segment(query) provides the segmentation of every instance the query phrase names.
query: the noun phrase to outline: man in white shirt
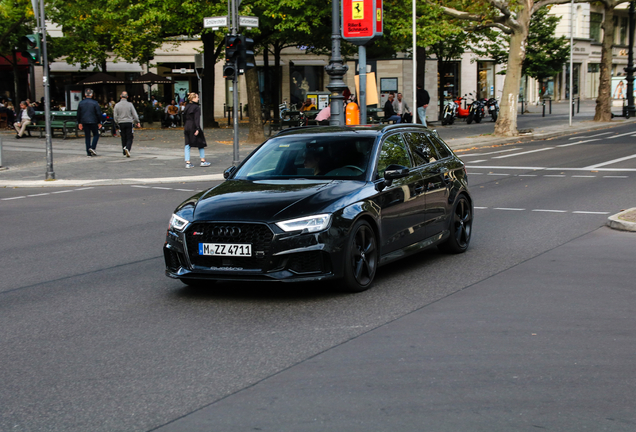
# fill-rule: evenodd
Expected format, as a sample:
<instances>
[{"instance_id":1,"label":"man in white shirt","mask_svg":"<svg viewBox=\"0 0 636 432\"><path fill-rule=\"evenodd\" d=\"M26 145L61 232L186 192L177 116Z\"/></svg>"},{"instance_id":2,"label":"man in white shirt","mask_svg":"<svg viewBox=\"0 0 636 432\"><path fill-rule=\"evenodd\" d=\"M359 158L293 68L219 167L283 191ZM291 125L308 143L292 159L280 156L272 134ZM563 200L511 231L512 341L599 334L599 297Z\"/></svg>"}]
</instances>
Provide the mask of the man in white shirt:
<instances>
[{"instance_id":1,"label":"man in white shirt","mask_svg":"<svg viewBox=\"0 0 636 432\"><path fill-rule=\"evenodd\" d=\"M31 124L35 116L35 112L33 108L27 105L26 101L22 101L20 104L20 109L17 115L17 122L13 124L17 134L15 138L20 139L24 135L27 125Z\"/></svg>"},{"instance_id":2,"label":"man in white shirt","mask_svg":"<svg viewBox=\"0 0 636 432\"><path fill-rule=\"evenodd\" d=\"M412 115L410 109L405 99L404 101L401 93L397 93L397 99L393 103L393 107L395 112L401 117L403 123L405 122L410 123L412 120Z\"/></svg>"}]
</instances>

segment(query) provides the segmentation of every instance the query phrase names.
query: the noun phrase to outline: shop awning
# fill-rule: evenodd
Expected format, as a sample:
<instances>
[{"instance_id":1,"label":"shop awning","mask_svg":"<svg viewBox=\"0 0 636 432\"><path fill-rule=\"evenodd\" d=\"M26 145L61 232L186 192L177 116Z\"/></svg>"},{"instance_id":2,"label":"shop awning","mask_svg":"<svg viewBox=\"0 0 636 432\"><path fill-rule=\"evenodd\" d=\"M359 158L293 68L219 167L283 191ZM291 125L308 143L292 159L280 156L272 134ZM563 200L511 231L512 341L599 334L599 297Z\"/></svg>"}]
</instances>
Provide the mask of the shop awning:
<instances>
[{"instance_id":1,"label":"shop awning","mask_svg":"<svg viewBox=\"0 0 636 432\"><path fill-rule=\"evenodd\" d=\"M123 72L143 72L142 67L138 64L134 64L122 62L115 63L113 62L107 62L106 68L108 73ZM88 69L81 69L80 64L69 64L65 62L54 62L50 64L50 68L51 72L91 72L94 70L92 68Z\"/></svg>"},{"instance_id":2,"label":"shop awning","mask_svg":"<svg viewBox=\"0 0 636 432\"><path fill-rule=\"evenodd\" d=\"M324 60L320 59L304 59L300 60L290 60L290 64L291 63L295 66L326 66L327 64L328 63Z\"/></svg>"}]
</instances>

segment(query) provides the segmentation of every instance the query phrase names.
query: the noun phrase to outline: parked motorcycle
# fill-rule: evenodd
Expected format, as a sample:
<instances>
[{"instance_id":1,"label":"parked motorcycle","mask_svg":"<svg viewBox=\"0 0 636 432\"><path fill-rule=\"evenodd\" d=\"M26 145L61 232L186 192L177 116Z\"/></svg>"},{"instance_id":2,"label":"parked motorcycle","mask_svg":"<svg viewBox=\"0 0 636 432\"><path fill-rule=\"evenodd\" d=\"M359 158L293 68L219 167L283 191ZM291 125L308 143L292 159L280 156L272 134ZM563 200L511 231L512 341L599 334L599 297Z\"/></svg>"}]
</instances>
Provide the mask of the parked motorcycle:
<instances>
[{"instance_id":1,"label":"parked motorcycle","mask_svg":"<svg viewBox=\"0 0 636 432\"><path fill-rule=\"evenodd\" d=\"M442 119L442 125L452 125L455 121L458 104L457 102L452 100L447 101L444 107Z\"/></svg>"},{"instance_id":2,"label":"parked motorcycle","mask_svg":"<svg viewBox=\"0 0 636 432\"><path fill-rule=\"evenodd\" d=\"M468 96L468 94L466 94L463 98L459 95L455 100L456 105L457 103L456 117L459 118L467 118L469 114L469 109L468 107L462 108L462 101L466 101Z\"/></svg>"},{"instance_id":3,"label":"parked motorcycle","mask_svg":"<svg viewBox=\"0 0 636 432\"><path fill-rule=\"evenodd\" d=\"M499 107L497 99L493 98L491 98L486 101L486 106L493 122L497 121L499 111Z\"/></svg>"},{"instance_id":4,"label":"parked motorcycle","mask_svg":"<svg viewBox=\"0 0 636 432\"><path fill-rule=\"evenodd\" d=\"M469 112L466 120L467 124L471 124L473 120L477 123L480 123L485 114L484 102L480 100L473 99L470 104L468 108ZM472 93L468 94L472 97Z\"/></svg>"}]
</instances>

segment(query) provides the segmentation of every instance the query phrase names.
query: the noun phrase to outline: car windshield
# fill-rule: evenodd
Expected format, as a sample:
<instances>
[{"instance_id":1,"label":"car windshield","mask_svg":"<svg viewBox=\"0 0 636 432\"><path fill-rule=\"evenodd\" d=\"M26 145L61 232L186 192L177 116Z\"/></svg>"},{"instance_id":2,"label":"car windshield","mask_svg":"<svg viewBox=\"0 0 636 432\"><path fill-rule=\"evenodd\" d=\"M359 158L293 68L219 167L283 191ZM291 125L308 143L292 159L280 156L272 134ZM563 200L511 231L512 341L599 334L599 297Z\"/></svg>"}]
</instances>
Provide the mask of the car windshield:
<instances>
[{"instance_id":1,"label":"car windshield","mask_svg":"<svg viewBox=\"0 0 636 432\"><path fill-rule=\"evenodd\" d=\"M361 180L365 178L375 138L371 136L357 136L353 134L341 135L317 136L298 135L274 138L268 141L243 164L234 177L235 179L254 180L289 179L301 178Z\"/></svg>"}]
</instances>

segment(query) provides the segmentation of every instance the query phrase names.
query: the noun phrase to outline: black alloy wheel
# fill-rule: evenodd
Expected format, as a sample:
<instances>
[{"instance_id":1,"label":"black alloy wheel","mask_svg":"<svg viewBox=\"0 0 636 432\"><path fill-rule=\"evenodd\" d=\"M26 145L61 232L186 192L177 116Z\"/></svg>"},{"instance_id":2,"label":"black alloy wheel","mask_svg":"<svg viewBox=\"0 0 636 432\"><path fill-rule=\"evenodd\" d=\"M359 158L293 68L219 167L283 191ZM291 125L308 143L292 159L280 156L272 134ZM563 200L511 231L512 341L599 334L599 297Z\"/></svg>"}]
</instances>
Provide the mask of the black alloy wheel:
<instances>
[{"instance_id":1,"label":"black alloy wheel","mask_svg":"<svg viewBox=\"0 0 636 432\"><path fill-rule=\"evenodd\" d=\"M346 254L346 262L344 279L345 285L345 290L349 292L361 292L367 290L372 285L377 268L378 258L378 252L375 234L370 225L365 220L360 220L354 226L349 237Z\"/></svg>"},{"instance_id":2,"label":"black alloy wheel","mask_svg":"<svg viewBox=\"0 0 636 432\"><path fill-rule=\"evenodd\" d=\"M438 246L442 251L456 254L465 252L469 245L472 232L472 225L473 217L470 203L465 195L460 195L453 209L449 226L450 236L445 242Z\"/></svg>"}]
</instances>

